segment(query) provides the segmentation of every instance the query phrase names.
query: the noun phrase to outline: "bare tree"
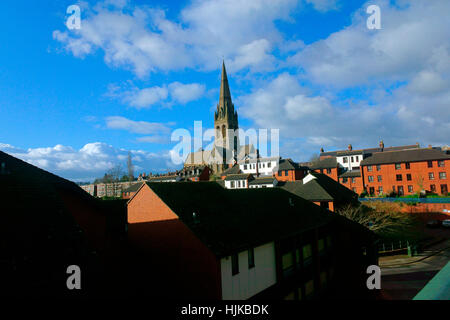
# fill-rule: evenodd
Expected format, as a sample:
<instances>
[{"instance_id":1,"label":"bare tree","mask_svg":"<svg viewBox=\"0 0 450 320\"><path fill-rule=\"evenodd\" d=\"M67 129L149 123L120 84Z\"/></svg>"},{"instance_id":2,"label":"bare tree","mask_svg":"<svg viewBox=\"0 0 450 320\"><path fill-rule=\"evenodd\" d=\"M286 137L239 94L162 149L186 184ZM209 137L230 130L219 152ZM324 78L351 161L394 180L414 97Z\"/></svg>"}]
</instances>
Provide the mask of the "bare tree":
<instances>
[{"instance_id":1,"label":"bare tree","mask_svg":"<svg viewBox=\"0 0 450 320\"><path fill-rule=\"evenodd\" d=\"M112 192L113 196L120 196L120 185L121 187L120 180L121 176L123 176L124 172L121 164L117 164L110 168L105 176L107 176L109 181L108 181L112 186Z\"/></svg>"},{"instance_id":2,"label":"bare tree","mask_svg":"<svg viewBox=\"0 0 450 320\"><path fill-rule=\"evenodd\" d=\"M310 157L309 161L311 165L312 164L316 163L320 161L320 155L318 154L314 154Z\"/></svg>"},{"instance_id":3,"label":"bare tree","mask_svg":"<svg viewBox=\"0 0 450 320\"><path fill-rule=\"evenodd\" d=\"M408 237L416 233L417 222L415 218L409 214L401 211L398 204L387 203L383 203L373 203L369 204L371 207L363 205L355 206L348 205L338 210L337 213L346 218L362 225L380 235L386 236L397 235L401 234L403 237Z\"/></svg>"},{"instance_id":4,"label":"bare tree","mask_svg":"<svg viewBox=\"0 0 450 320\"><path fill-rule=\"evenodd\" d=\"M127 166L128 172L128 177L129 181L133 181L134 179L134 166L132 162L132 159L131 152L128 152Z\"/></svg>"}]
</instances>

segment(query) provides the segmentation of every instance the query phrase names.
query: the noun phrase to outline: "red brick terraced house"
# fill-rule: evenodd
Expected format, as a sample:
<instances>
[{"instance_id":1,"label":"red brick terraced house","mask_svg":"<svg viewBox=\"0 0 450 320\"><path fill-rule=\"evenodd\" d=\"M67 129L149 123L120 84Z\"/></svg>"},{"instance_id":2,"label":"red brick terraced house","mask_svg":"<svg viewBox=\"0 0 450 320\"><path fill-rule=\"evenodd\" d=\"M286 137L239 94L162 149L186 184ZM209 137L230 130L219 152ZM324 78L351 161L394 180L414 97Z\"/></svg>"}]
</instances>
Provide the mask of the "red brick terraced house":
<instances>
[{"instance_id":1,"label":"red brick terraced house","mask_svg":"<svg viewBox=\"0 0 450 320\"><path fill-rule=\"evenodd\" d=\"M443 152L438 149L428 148L398 151L387 151L375 153L370 157L361 161L361 168L364 180L366 191L370 194L374 195L389 194L393 192L399 195L410 195L415 194L423 190L429 193L447 195L449 191L450 155Z\"/></svg>"},{"instance_id":2,"label":"red brick terraced house","mask_svg":"<svg viewBox=\"0 0 450 320\"><path fill-rule=\"evenodd\" d=\"M268 299L310 299L329 296L350 297L360 297L366 294L373 294L366 287L366 269L368 265L377 264L374 233L350 221L280 188L266 188L231 190L225 189L215 182L205 182L195 183L180 182L176 183L145 183L128 203L128 243L137 257L130 275L130 283L140 287L132 290L155 294L159 298L178 299L182 298L223 300Z\"/></svg>"},{"instance_id":3,"label":"red brick terraced house","mask_svg":"<svg viewBox=\"0 0 450 320\"><path fill-rule=\"evenodd\" d=\"M278 165L278 168L274 168L273 175L278 181L294 181L303 179L307 172L309 168L301 166L290 159L281 159Z\"/></svg>"}]
</instances>

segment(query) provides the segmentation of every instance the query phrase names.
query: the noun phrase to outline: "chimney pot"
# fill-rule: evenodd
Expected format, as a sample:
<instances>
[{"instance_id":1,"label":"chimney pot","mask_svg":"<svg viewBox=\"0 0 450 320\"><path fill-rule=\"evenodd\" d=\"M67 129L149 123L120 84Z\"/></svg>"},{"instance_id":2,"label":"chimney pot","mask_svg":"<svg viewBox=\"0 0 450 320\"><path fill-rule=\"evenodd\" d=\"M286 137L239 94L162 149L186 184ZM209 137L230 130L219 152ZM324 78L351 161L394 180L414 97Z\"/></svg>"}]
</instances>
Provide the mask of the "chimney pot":
<instances>
[{"instance_id":1,"label":"chimney pot","mask_svg":"<svg viewBox=\"0 0 450 320\"><path fill-rule=\"evenodd\" d=\"M348 150L351 151L352 151L352 146L350 143L348 146Z\"/></svg>"}]
</instances>

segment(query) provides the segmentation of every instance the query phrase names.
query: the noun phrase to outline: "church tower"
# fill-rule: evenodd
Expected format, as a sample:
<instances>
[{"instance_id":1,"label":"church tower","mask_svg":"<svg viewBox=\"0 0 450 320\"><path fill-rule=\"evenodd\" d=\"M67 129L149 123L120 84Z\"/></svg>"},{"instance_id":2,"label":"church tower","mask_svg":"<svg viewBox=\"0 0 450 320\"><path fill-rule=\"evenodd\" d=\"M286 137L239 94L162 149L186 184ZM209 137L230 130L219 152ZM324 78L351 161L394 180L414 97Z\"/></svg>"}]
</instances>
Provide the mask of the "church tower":
<instances>
[{"instance_id":1,"label":"church tower","mask_svg":"<svg viewBox=\"0 0 450 320\"><path fill-rule=\"evenodd\" d=\"M215 137L215 145L222 148L223 153L222 156L224 167L227 168L225 152L228 152L228 159L232 159L229 157L236 157L238 152L239 142L237 131L235 136L229 137L229 130L238 130L238 116L231 99L230 91L224 62L223 61L222 70L219 103L218 102L214 117Z\"/></svg>"}]
</instances>

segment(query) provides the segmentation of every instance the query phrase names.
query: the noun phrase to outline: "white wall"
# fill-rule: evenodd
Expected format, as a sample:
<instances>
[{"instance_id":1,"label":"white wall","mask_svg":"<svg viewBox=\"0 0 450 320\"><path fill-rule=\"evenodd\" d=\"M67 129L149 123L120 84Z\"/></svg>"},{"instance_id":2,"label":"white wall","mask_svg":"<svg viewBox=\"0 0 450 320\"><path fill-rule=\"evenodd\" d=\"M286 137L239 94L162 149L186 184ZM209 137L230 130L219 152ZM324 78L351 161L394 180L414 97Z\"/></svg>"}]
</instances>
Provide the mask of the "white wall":
<instances>
[{"instance_id":1,"label":"white wall","mask_svg":"<svg viewBox=\"0 0 450 320\"><path fill-rule=\"evenodd\" d=\"M222 291L222 298L225 300L240 300L247 299L268 288L276 283L275 247L273 242L258 247L254 249L255 267L250 269L248 267L248 251L241 252L238 256L239 260L239 273L233 276L232 273L232 268L231 257L223 258L221 259Z\"/></svg>"},{"instance_id":2,"label":"white wall","mask_svg":"<svg viewBox=\"0 0 450 320\"><path fill-rule=\"evenodd\" d=\"M340 165L348 170L352 170L352 168L359 167L360 165L360 163L363 159L363 154L361 153L362 154L358 154L350 156L337 156L336 159L339 165ZM348 162L346 163L344 163L344 158L348 158ZM353 163L351 160L353 156ZM356 160L356 157L358 157L358 160Z\"/></svg>"},{"instance_id":3,"label":"white wall","mask_svg":"<svg viewBox=\"0 0 450 320\"><path fill-rule=\"evenodd\" d=\"M225 188L230 189L245 189L249 187L248 186L247 180L243 179L244 180L234 180L234 187L232 188L231 186L231 182L233 181L229 180L230 181L225 180ZM238 181L240 181L240 187L238 187Z\"/></svg>"},{"instance_id":4,"label":"white wall","mask_svg":"<svg viewBox=\"0 0 450 320\"><path fill-rule=\"evenodd\" d=\"M260 175L265 176L272 176L274 168L276 168L278 164L278 163L277 159L260 159L258 162L258 171ZM239 164L240 169L243 173L247 173L256 174L257 172L256 165L256 160L254 160L249 163L243 163ZM244 169L244 166L247 166L247 169ZM270 162L270 166L269 168L269 164Z\"/></svg>"}]
</instances>

